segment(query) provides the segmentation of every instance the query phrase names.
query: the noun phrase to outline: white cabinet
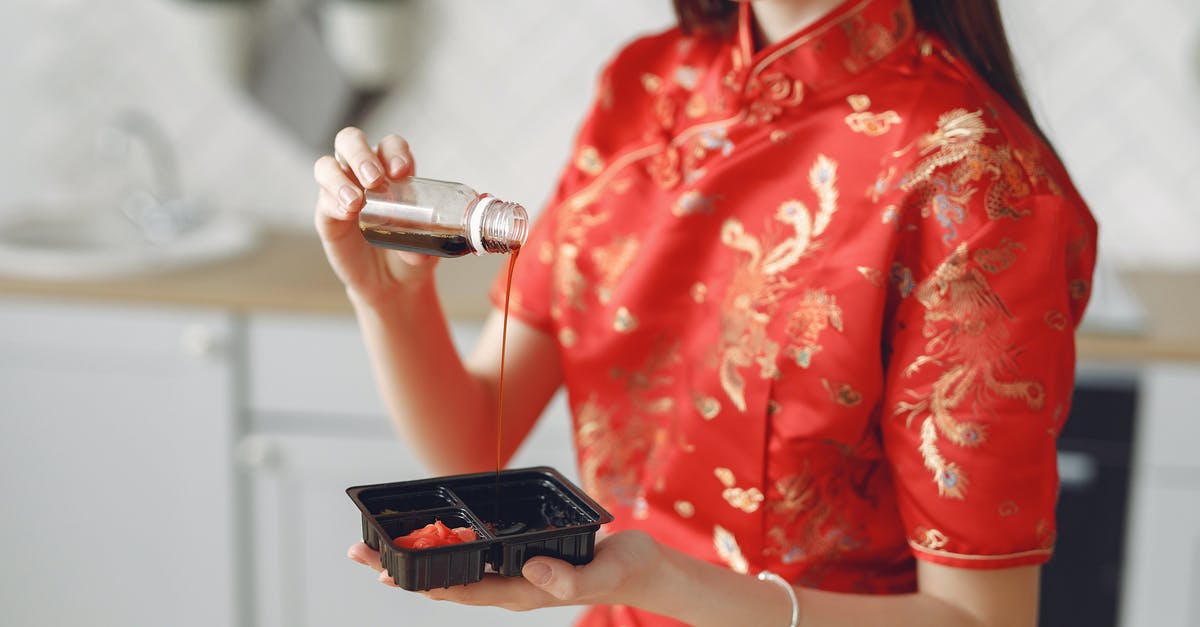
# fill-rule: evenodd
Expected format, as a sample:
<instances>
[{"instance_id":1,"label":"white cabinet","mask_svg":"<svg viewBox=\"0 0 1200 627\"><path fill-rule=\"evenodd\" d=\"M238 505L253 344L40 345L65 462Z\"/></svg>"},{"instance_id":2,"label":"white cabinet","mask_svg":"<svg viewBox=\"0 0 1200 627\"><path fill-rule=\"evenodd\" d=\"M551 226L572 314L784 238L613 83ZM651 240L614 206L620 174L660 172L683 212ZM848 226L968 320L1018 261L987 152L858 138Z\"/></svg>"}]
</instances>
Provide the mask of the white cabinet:
<instances>
[{"instance_id":1,"label":"white cabinet","mask_svg":"<svg viewBox=\"0 0 1200 627\"><path fill-rule=\"evenodd\" d=\"M186 309L152 310L0 297L0 493L4 501L0 522L3 563L0 570L0 625L76 625L133 627L230 625L234 623L232 465L229 455L234 416L233 382L228 347L232 326L230 316L215 311Z\"/></svg>"},{"instance_id":2,"label":"white cabinet","mask_svg":"<svg viewBox=\"0 0 1200 627\"><path fill-rule=\"evenodd\" d=\"M344 625L406 624L410 625L569 626L578 609L560 608L517 614L493 608L473 608L433 602L420 595L377 584L371 571L345 558L346 549L361 538L361 518L344 490L353 485L423 478L428 473L392 432L377 397L358 330L351 319L310 316L253 315L247 324L250 419L251 430L238 445L239 458L249 471L250 539L257 627L334 627ZM572 468L567 421L560 403L546 416L517 461L518 465L547 464L566 469ZM461 348L472 344L479 333L477 325L457 325L452 331Z\"/></svg>"},{"instance_id":3,"label":"white cabinet","mask_svg":"<svg viewBox=\"0 0 1200 627\"><path fill-rule=\"evenodd\" d=\"M1127 568L1123 595L1122 624L1126 627L1200 627L1200 366L1154 365L1146 368L1142 374L1142 396L1145 400L1140 410L1132 489L1130 528L1126 559Z\"/></svg>"}]
</instances>

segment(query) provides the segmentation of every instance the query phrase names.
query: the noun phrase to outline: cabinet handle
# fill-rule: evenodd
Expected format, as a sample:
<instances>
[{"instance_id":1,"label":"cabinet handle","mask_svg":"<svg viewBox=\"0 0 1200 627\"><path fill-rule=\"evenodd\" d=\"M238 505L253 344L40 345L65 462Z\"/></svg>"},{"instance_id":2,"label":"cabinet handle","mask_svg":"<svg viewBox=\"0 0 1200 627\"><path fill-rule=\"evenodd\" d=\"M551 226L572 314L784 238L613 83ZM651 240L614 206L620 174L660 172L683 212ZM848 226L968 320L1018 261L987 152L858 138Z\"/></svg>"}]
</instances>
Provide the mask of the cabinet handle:
<instances>
[{"instance_id":1,"label":"cabinet handle","mask_svg":"<svg viewBox=\"0 0 1200 627\"><path fill-rule=\"evenodd\" d=\"M1078 489L1087 489L1093 485L1099 472L1098 463L1093 455L1079 451L1059 450L1057 456L1057 463L1061 486L1065 488Z\"/></svg>"},{"instance_id":2,"label":"cabinet handle","mask_svg":"<svg viewBox=\"0 0 1200 627\"><path fill-rule=\"evenodd\" d=\"M247 436L238 443L235 453L238 460L241 464L249 468L259 470L267 470L276 469L282 466L283 460L282 453L278 445L272 442L268 438L257 436Z\"/></svg>"},{"instance_id":3,"label":"cabinet handle","mask_svg":"<svg viewBox=\"0 0 1200 627\"><path fill-rule=\"evenodd\" d=\"M185 355L198 358L209 358L216 357L222 354L224 350L224 342L217 332L206 325L200 324L192 324L184 328L180 336L180 348Z\"/></svg>"}]
</instances>

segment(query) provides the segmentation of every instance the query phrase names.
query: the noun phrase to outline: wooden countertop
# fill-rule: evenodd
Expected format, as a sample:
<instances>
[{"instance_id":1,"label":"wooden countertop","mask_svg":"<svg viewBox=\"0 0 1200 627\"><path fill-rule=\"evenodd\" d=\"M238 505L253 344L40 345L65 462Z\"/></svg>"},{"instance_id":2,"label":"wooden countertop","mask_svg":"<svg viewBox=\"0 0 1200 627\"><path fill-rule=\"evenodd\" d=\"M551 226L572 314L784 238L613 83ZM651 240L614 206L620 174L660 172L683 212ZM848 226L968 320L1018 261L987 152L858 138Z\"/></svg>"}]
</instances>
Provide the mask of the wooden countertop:
<instances>
[{"instance_id":1,"label":"wooden countertop","mask_svg":"<svg viewBox=\"0 0 1200 627\"><path fill-rule=\"evenodd\" d=\"M274 311L347 315L352 312L340 283L329 269L315 234L291 231L267 231L257 249L239 258L194 268L132 278L87 282L51 282L22 280L0 277L0 294L9 294L226 308L237 311ZM1112 335L1084 332L1079 334L1078 353L1082 361L1200 361L1200 272L1134 272L1123 275L1132 291L1140 298L1148 313L1147 331L1140 335ZM439 265L437 271L445 313L453 319L481 320L491 308L485 293L503 260L497 256L468 257Z\"/></svg>"},{"instance_id":2,"label":"wooden countertop","mask_svg":"<svg viewBox=\"0 0 1200 627\"><path fill-rule=\"evenodd\" d=\"M86 282L34 281L0 277L0 294L19 294L53 297L227 308L237 311L278 311L302 313L352 314L343 286L329 268L315 233L279 230L263 232L257 247L246 255L226 261L179 270L128 278ZM442 290L443 308L448 316L459 319L482 319L490 308L486 293L501 260L482 255L439 264L437 274L440 285L456 287Z\"/></svg>"}]
</instances>

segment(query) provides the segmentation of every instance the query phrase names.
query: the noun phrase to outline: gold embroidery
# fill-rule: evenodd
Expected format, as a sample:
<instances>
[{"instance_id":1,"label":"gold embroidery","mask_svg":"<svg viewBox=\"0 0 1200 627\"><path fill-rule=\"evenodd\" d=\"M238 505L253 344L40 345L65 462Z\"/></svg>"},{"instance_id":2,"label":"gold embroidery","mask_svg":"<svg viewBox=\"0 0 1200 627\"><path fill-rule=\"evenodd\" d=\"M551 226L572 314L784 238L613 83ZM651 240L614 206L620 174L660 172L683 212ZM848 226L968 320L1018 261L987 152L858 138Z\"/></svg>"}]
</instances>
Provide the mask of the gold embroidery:
<instances>
[{"instance_id":1,"label":"gold embroidery","mask_svg":"<svg viewBox=\"0 0 1200 627\"><path fill-rule=\"evenodd\" d=\"M814 214L800 200L790 200L781 204L774 219L792 228L789 236L775 246L770 245L770 232L761 240L746 232L740 221L732 218L725 222L721 231L722 243L744 255L744 260L738 264L726 293L722 308L721 352L718 375L726 394L740 411L746 411L745 382L741 370L757 364L760 378L772 378L778 375L777 357L781 350L780 344L768 336L767 325L778 308L782 295L794 286L783 274L813 248L815 239L823 234L837 208L837 164L824 155L819 155L809 173L810 185L818 200L818 209ZM832 296L818 290L808 292L799 307L788 313L787 331L790 344L781 349L804 366L821 347L816 342L821 331L831 325L841 331L841 313Z\"/></svg>"},{"instance_id":2,"label":"gold embroidery","mask_svg":"<svg viewBox=\"0 0 1200 627\"><path fill-rule=\"evenodd\" d=\"M1011 500L1005 500L998 505L998 512L1001 517L1011 517L1019 512L1019 508L1015 502Z\"/></svg>"},{"instance_id":3,"label":"gold embroidery","mask_svg":"<svg viewBox=\"0 0 1200 627\"><path fill-rule=\"evenodd\" d=\"M847 407L852 407L861 403L863 396L848 383L843 383L831 382L822 377L821 381L823 386L829 394L831 400L837 404Z\"/></svg>"},{"instance_id":4,"label":"gold embroidery","mask_svg":"<svg viewBox=\"0 0 1200 627\"><path fill-rule=\"evenodd\" d=\"M720 412L721 406L719 401L713 397L697 394L693 394L693 406L705 420L713 420Z\"/></svg>"},{"instance_id":5,"label":"gold embroidery","mask_svg":"<svg viewBox=\"0 0 1200 627\"><path fill-rule=\"evenodd\" d=\"M687 101L685 107L685 114L689 117L694 119L704 116L708 111L708 106L703 93L694 93Z\"/></svg>"},{"instance_id":6,"label":"gold embroidery","mask_svg":"<svg viewBox=\"0 0 1200 627\"><path fill-rule=\"evenodd\" d=\"M778 71L752 74L747 84L747 95L750 100L746 122L748 125L769 122L782 113L785 107L794 107L803 101L805 92L804 83Z\"/></svg>"},{"instance_id":7,"label":"gold embroidery","mask_svg":"<svg viewBox=\"0 0 1200 627\"><path fill-rule=\"evenodd\" d=\"M891 268L891 272L890 279L892 284L896 286L902 298L907 298L916 287L916 284L911 269L898 262L894 262Z\"/></svg>"},{"instance_id":8,"label":"gold embroidery","mask_svg":"<svg viewBox=\"0 0 1200 627\"><path fill-rule=\"evenodd\" d=\"M869 96L862 94L853 94L847 97L847 101L855 112L861 112L869 109L871 102Z\"/></svg>"},{"instance_id":9,"label":"gold embroidery","mask_svg":"<svg viewBox=\"0 0 1200 627\"><path fill-rule=\"evenodd\" d=\"M580 311L584 310L583 297L588 287L588 281L579 269L576 260L580 251L575 244L565 243L560 245L552 272L554 283L555 291L560 294L569 306ZM559 304L556 298L551 308L551 315L556 318L560 317Z\"/></svg>"},{"instance_id":10,"label":"gold embroidery","mask_svg":"<svg viewBox=\"0 0 1200 627\"><path fill-rule=\"evenodd\" d=\"M1035 533L1039 541L1039 548L1045 550L1049 550L1053 548L1056 540L1056 532L1049 521L1045 519L1040 519L1035 526Z\"/></svg>"},{"instance_id":11,"label":"gold embroidery","mask_svg":"<svg viewBox=\"0 0 1200 627\"><path fill-rule=\"evenodd\" d=\"M602 172L605 166L604 162L596 148L592 146L581 146L576 156L575 164L578 169L592 176L595 176Z\"/></svg>"},{"instance_id":12,"label":"gold embroidery","mask_svg":"<svg viewBox=\"0 0 1200 627\"><path fill-rule=\"evenodd\" d=\"M1016 258L1015 251L1020 251L1025 249L1024 245L1006 237L1001 239L997 247L992 249L984 248L977 250L973 257L976 263L986 272L995 274L1011 267Z\"/></svg>"},{"instance_id":13,"label":"gold embroidery","mask_svg":"<svg viewBox=\"0 0 1200 627\"><path fill-rule=\"evenodd\" d=\"M678 515L684 518L691 518L695 513L694 505L688 501L681 500L674 503L674 508Z\"/></svg>"},{"instance_id":14,"label":"gold embroidery","mask_svg":"<svg viewBox=\"0 0 1200 627\"><path fill-rule=\"evenodd\" d=\"M814 476L806 459L800 473L782 477L774 483L775 493L767 499L768 525L766 554L778 554L783 563L792 563L802 560L810 560L815 567L818 562L830 562L854 547L861 545L861 541L855 539L850 522L836 506L837 500L826 497L828 476Z\"/></svg>"},{"instance_id":15,"label":"gold embroidery","mask_svg":"<svg viewBox=\"0 0 1200 627\"><path fill-rule=\"evenodd\" d=\"M570 328L564 327L558 331L558 340L566 347L570 347L574 346L578 338L576 332Z\"/></svg>"},{"instance_id":16,"label":"gold embroidery","mask_svg":"<svg viewBox=\"0 0 1200 627\"><path fill-rule=\"evenodd\" d=\"M847 100L855 112L846 115L844 121L852 131L874 137L882 135L888 132L893 124L898 124L903 121L894 110L889 110L878 113L872 113L866 110L870 107L870 100L868 96L861 94L848 96Z\"/></svg>"},{"instance_id":17,"label":"gold embroidery","mask_svg":"<svg viewBox=\"0 0 1200 627\"><path fill-rule=\"evenodd\" d=\"M695 89L699 78L699 71L693 67L685 65L681 65L676 68L673 78L675 83L689 91Z\"/></svg>"},{"instance_id":18,"label":"gold embroidery","mask_svg":"<svg viewBox=\"0 0 1200 627\"><path fill-rule=\"evenodd\" d=\"M940 531L936 529L928 529L924 527L919 527L914 530L914 537L910 540L922 548L932 550L937 550L941 549L947 544L948 540L946 536Z\"/></svg>"},{"instance_id":19,"label":"gold embroidery","mask_svg":"<svg viewBox=\"0 0 1200 627\"><path fill-rule=\"evenodd\" d=\"M575 412L581 476L588 492L600 500L636 506L647 485L660 492L664 487L664 461L670 449L690 450L691 446L683 440L683 432L675 425L675 400L670 394L673 378L670 374L681 359L678 343L660 341L652 347L646 362L636 371L627 372L619 368L611 369L610 376L625 381L625 395L629 400L630 412L618 414L600 405L594 393Z\"/></svg>"},{"instance_id":20,"label":"gold embroidery","mask_svg":"<svg viewBox=\"0 0 1200 627\"><path fill-rule=\"evenodd\" d=\"M743 574L749 573L749 565L732 533L719 525L715 525L713 535L714 547L719 557L734 571Z\"/></svg>"},{"instance_id":21,"label":"gold embroidery","mask_svg":"<svg viewBox=\"0 0 1200 627\"><path fill-rule=\"evenodd\" d=\"M787 131L780 129L773 129L769 135L769 140L773 143L779 143L787 139L790 135Z\"/></svg>"},{"instance_id":22,"label":"gold embroidery","mask_svg":"<svg viewBox=\"0 0 1200 627\"><path fill-rule=\"evenodd\" d=\"M881 270L864 266L857 266L856 269L871 285L881 288L885 286L886 280Z\"/></svg>"},{"instance_id":23,"label":"gold embroidery","mask_svg":"<svg viewBox=\"0 0 1200 627\"><path fill-rule=\"evenodd\" d=\"M554 252L555 252L553 244L547 241L542 241L537 250L537 259L544 264L549 264L553 262L555 256Z\"/></svg>"},{"instance_id":24,"label":"gold embroidery","mask_svg":"<svg viewBox=\"0 0 1200 627\"><path fill-rule=\"evenodd\" d=\"M639 248L639 242L637 238L632 236L616 237L610 244L594 248L591 252L591 259L598 275L596 279L596 295L600 303L608 304L612 298L613 290L636 258Z\"/></svg>"},{"instance_id":25,"label":"gold embroidery","mask_svg":"<svg viewBox=\"0 0 1200 627\"><path fill-rule=\"evenodd\" d=\"M662 83L661 78L656 75L649 73L643 73L640 78L642 86L647 92L656 93L661 89Z\"/></svg>"},{"instance_id":26,"label":"gold embroidery","mask_svg":"<svg viewBox=\"0 0 1200 627\"><path fill-rule=\"evenodd\" d=\"M864 15L858 14L841 22L841 27L850 41L851 49L849 56L843 60L843 66L852 73L858 73L888 54L912 31L913 25L911 15L906 12L897 11L892 14L893 22L890 30L883 24L876 22L868 22Z\"/></svg>"},{"instance_id":27,"label":"gold embroidery","mask_svg":"<svg viewBox=\"0 0 1200 627\"><path fill-rule=\"evenodd\" d=\"M926 310L923 334L926 339L925 354L917 357L903 371L910 379L928 364L939 366L944 370L927 392L907 391L916 402L899 402L894 411L896 415L907 414L907 425L924 413L920 429L920 452L937 485L940 497L964 499L970 482L957 463L948 461L939 450L938 441L941 436L960 447L975 448L986 442L988 434L984 425L972 420L960 420L956 414L960 409L987 410L989 394L1022 401L1031 409L1040 409L1044 402L1044 387L1035 380L1001 380L1004 376L1013 377L1016 371L1006 325L1012 317L979 270L969 267L970 256L964 242L917 288L916 297Z\"/></svg>"},{"instance_id":28,"label":"gold embroidery","mask_svg":"<svg viewBox=\"0 0 1200 627\"><path fill-rule=\"evenodd\" d=\"M1054 330L1061 331L1067 328L1069 321L1066 315L1060 311L1047 311L1045 314L1043 319L1047 326Z\"/></svg>"},{"instance_id":29,"label":"gold embroidery","mask_svg":"<svg viewBox=\"0 0 1200 627\"><path fill-rule=\"evenodd\" d=\"M784 354L793 358L799 367L808 368L814 355L821 351L822 347L817 343L821 332L830 326L841 332L843 328L841 308L837 305L834 297L823 290L807 290L802 301L790 314L787 328L789 335L794 340L799 337L799 343L790 345L784 349Z\"/></svg>"},{"instance_id":30,"label":"gold embroidery","mask_svg":"<svg viewBox=\"0 0 1200 627\"><path fill-rule=\"evenodd\" d=\"M694 302L698 304L702 304L705 301L707 293L707 286L702 282L695 282L690 289L690 295Z\"/></svg>"},{"instance_id":31,"label":"gold embroidery","mask_svg":"<svg viewBox=\"0 0 1200 627\"><path fill-rule=\"evenodd\" d=\"M637 320L626 307L622 306L617 309L613 324L613 329L620 333L629 333L636 329L638 324Z\"/></svg>"},{"instance_id":32,"label":"gold embroidery","mask_svg":"<svg viewBox=\"0 0 1200 627\"><path fill-rule=\"evenodd\" d=\"M1006 145L989 146L982 143L985 136L996 131L986 126L981 109L970 113L964 109L954 109L939 116L934 130L893 154L898 157L917 147L921 158L897 184L897 188L911 193L906 200L908 207L920 207L922 217L934 216L946 231L944 241L948 244L957 237L954 225L963 223L969 201L977 190L971 183L990 180L984 191L983 204L988 220L1017 219L1029 213L1029 209L1019 209L1019 202L1033 193L1033 185L1044 181L1050 193L1059 194L1062 190L1050 177L1035 155ZM876 184L876 194L887 185L880 180Z\"/></svg>"},{"instance_id":33,"label":"gold embroidery","mask_svg":"<svg viewBox=\"0 0 1200 627\"><path fill-rule=\"evenodd\" d=\"M732 471L727 468L719 467L714 469L714 474L725 488L721 495L731 506L746 513L757 511L764 498L762 493L756 486L745 489L736 487L736 482Z\"/></svg>"},{"instance_id":34,"label":"gold embroidery","mask_svg":"<svg viewBox=\"0 0 1200 627\"><path fill-rule=\"evenodd\" d=\"M678 217L697 214L710 214L713 210L713 196L706 196L695 190L690 190L680 195L675 203L672 207L672 214Z\"/></svg>"}]
</instances>

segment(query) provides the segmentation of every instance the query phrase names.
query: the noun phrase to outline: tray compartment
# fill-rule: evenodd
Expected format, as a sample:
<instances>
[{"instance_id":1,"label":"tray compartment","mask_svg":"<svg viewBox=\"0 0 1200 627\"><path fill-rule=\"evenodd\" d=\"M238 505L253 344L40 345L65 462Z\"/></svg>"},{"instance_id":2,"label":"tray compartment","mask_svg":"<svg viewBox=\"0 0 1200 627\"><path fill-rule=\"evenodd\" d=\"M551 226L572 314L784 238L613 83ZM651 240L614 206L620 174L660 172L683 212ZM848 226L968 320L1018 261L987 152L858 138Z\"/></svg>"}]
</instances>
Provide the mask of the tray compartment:
<instances>
[{"instance_id":1,"label":"tray compartment","mask_svg":"<svg viewBox=\"0 0 1200 627\"><path fill-rule=\"evenodd\" d=\"M493 539L478 521L463 509L444 509L413 514L383 515L372 519L376 540L376 547L380 552L381 562L398 587L414 591L441 588L472 583L481 579ZM472 527L479 536L480 540L424 549L405 549L396 547L391 541L439 520L448 527Z\"/></svg>"}]
</instances>

